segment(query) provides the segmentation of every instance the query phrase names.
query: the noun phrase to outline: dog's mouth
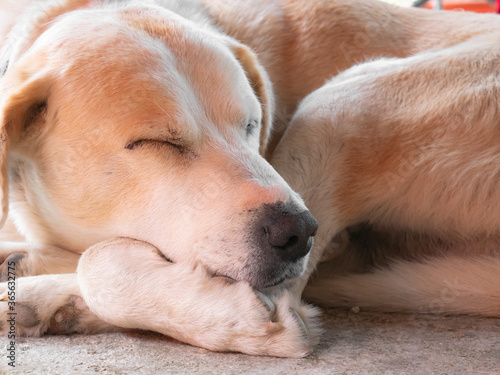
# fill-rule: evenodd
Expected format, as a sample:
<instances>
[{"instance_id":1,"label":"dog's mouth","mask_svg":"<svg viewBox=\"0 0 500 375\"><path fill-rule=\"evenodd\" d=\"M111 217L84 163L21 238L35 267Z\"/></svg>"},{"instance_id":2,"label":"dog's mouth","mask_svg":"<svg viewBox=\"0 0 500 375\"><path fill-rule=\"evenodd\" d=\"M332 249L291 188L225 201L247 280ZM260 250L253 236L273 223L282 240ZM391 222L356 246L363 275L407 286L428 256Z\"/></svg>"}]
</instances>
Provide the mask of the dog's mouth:
<instances>
[{"instance_id":1,"label":"dog's mouth","mask_svg":"<svg viewBox=\"0 0 500 375\"><path fill-rule=\"evenodd\" d=\"M262 290L275 287L279 285L284 283L286 281L294 279L297 276L291 276L286 273L278 277L263 285L258 286L254 285L251 286L259 290ZM241 281L246 281L244 280L238 280L223 274L217 273L213 273L213 277L215 277L223 279L228 283L232 284Z\"/></svg>"},{"instance_id":2,"label":"dog's mouth","mask_svg":"<svg viewBox=\"0 0 500 375\"><path fill-rule=\"evenodd\" d=\"M289 279L286 274L281 276L275 280L268 283L261 287L263 289L269 288L277 286L281 284L286 280Z\"/></svg>"},{"instance_id":3,"label":"dog's mouth","mask_svg":"<svg viewBox=\"0 0 500 375\"><path fill-rule=\"evenodd\" d=\"M272 281L269 282L258 288L261 291L263 291L271 289L279 286L281 288L285 288L285 289L292 286L296 279L300 277L302 275L300 274L296 274L293 272L287 272Z\"/></svg>"},{"instance_id":4,"label":"dog's mouth","mask_svg":"<svg viewBox=\"0 0 500 375\"><path fill-rule=\"evenodd\" d=\"M296 279L304 274L305 270L305 264L300 263L284 265L284 264L274 267L264 269L259 272L232 272L232 270L224 269L215 270L210 268L209 271L213 277L224 279L229 283L244 282L248 282L253 289L260 290L265 290L277 287L284 288L284 284L293 283Z\"/></svg>"}]
</instances>

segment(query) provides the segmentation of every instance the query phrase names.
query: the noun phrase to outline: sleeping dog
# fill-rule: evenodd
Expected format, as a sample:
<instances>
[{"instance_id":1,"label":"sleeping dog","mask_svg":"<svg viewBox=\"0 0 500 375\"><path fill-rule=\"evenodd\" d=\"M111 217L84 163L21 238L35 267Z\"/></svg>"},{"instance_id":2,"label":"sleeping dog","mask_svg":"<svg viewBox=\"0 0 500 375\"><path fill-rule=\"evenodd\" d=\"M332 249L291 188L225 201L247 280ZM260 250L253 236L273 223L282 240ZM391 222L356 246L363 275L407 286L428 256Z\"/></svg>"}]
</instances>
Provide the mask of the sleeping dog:
<instances>
[{"instance_id":1,"label":"sleeping dog","mask_svg":"<svg viewBox=\"0 0 500 375\"><path fill-rule=\"evenodd\" d=\"M44 333L107 332L133 328L154 330L191 344L214 350L291 357L307 356L319 339L318 309L301 302L301 294L318 303L401 311L450 312L500 316L500 266L497 227L498 152L499 28L497 16L404 9L373 0L287 1L252 0L116 1L93 0L25 1L26 7L14 6L3 9L0 152L3 221L7 221L0 250L2 280L0 311L3 332L9 309L17 311L17 334L37 336ZM305 286L315 269L318 274Z\"/></svg>"}]
</instances>

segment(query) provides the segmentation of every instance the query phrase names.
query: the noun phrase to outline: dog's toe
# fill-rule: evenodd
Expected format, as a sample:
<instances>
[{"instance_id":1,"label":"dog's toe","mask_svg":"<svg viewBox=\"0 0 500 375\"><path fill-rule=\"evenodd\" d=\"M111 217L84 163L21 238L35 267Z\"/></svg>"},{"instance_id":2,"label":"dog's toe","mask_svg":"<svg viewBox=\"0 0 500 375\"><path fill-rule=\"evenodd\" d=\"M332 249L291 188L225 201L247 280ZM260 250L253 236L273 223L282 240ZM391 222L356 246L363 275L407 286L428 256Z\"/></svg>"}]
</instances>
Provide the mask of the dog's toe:
<instances>
[{"instance_id":1,"label":"dog's toe","mask_svg":"<svg viewBox=\"0 0 500 375\"><path fill-rule=\"evenodd\" d=\"M36 308L29 303L24 302L16 303L15 310L17 323L21 326L25 328L31 328L35 327L40 324L40 318L37 313Z\"/></svg>"},{"instance_id":2,"label":"dog's toe","mask_svg":"<svg viewBox=\"0 0 500 375\"><path fill-rule=\"evenodd\" d=\"M8 255L0 258L0 282L8 281L9 277L13 278L21 276L19 273L21 261L25 258L26 254L20 253L12 253Z\"/></svg>"},{"instance_id":3,"label":"dog's toe","mask_svg":"<svg viewBox=\"0 0 500 375\"><path fill-rule=\"evenodd\" d=\"M264 306L265 306L271 315L272 316L274 316L276 309L275 305L270 298L262 293L261 292L255 291L255 293Z\"/></svg>"},{"instance_id":4,"label":"dog's toe","mask_svg":"<svg viewBox=\"0 0 500 375\"><path fill-rule=\"evenodd\" d=\"M319 314L319 310L300 301L295 299L291 293L286 292L274 302L277 310L276 315L277 322L283 326L283 329L277 332L267 339L270 344L269 351L271 355L300 358L306 356L312 352L313 348L318 342L321 331L321 327L318 318Z\"/></svg>"},{"instance_id":5,"label":"dog's toe","mask_svg":"<svg viewBox=\"0 0 500 375\"><path fill-rule=\"evenodd\" d=\"M67 303L59 308L52 316L48 328L47 333L52 334L62 334L79 333L85 331L85 327L82 326L81 321L82 316L89 313L89 309L81 297L73 295L68 298Z\"/></svg>"}]
</instances>

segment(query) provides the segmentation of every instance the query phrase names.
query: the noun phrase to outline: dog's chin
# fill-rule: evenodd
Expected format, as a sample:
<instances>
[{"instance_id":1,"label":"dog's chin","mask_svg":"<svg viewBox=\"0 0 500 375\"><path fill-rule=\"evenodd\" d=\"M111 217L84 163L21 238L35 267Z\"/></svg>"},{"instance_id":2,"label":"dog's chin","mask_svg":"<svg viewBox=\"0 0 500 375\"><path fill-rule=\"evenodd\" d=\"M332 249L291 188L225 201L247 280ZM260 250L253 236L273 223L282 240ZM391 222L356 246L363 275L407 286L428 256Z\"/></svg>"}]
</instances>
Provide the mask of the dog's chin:
<instances>
[{"instance_id":1,"label":"dog's chin","mask_svg":"<svg viewBox=\"0 0 500 375\"><path fill-rule=\"evenodd\" d=\"M270 280L268 280L264 283L255 283L245 279L237 279L220 273L214 272L213 275L224 280L229 283L244 282L249 282L250 286L257 290L262 292L266 292L275 290L280 289L285 289L294 283L297 278L301 276L302 273L298 274L286 272Z\"/></svg>"}]
</instances>

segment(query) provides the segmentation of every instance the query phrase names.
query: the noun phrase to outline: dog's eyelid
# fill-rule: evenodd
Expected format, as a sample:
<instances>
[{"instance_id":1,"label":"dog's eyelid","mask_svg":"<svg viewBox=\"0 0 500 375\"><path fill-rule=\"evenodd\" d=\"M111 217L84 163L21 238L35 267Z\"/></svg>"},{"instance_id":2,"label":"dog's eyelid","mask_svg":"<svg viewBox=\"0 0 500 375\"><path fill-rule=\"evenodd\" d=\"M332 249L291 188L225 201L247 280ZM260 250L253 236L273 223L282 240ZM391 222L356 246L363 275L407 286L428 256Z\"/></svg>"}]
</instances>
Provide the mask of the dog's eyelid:
<instances>
[{"instance_id":1,"label":"dog's eyelid","mask_svg":"<svg viewBox=\"0 0 500 375\"><path fill-rule=\"evenodd\" d=\"M158 145L164 145L175 148L184 153L185 148L180 142L180 138L170 138L168 139L140 139L131 141L126 144L125 149L129 150L133 150L141 146L149 144Z\"/></svg>"},{"instance_id":2,"label":"dog's eyelid","mask_svg":"<svg viewBox=\"0 0 500 375\"><path fill-rule=\"evenodd\" d=\"M254 119L247 122L245 126L245 130L247 135L248 136L252 135L253 131L258 127L260 122L259 121Z\"/></svg>"}]
</instances>

